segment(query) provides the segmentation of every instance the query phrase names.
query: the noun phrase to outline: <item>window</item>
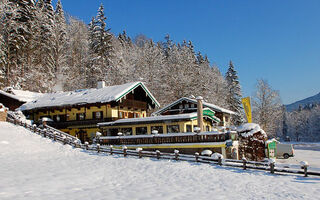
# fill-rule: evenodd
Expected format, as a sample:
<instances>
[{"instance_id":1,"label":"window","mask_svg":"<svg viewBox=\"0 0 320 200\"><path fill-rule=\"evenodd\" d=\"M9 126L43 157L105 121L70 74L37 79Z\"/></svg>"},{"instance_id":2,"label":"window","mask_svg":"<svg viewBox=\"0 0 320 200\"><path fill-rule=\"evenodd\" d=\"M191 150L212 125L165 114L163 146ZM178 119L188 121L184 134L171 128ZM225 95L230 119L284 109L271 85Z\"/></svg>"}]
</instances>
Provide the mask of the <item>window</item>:
<instances>
[{"instance_id":1,"label":"window","mask_svg":"<svg viewBox=\"0 0 320 200\"><path fill-rule=\"evenodd\" d=\"M184 106L186 110L187 109L189 108L189 104L185 104Z\"/></svg>"},{"instance_id":2,"label":"window","mask_svg":"<svg viewBox=\"0 0 320 200\"><path fill-rule=\"evenodd\" d=\"M124 118L123 113L124 112L119 112L119 118Z\"/></svg>"},{"instance_id":3,"label":"window","mask_svg":"<svg viewBox=\"0 0 320 200\"><path fill-rule=\"evenodd\" d=\"M191 104L191 108L194 108L195 106L195 104Z\"/></svg>"},{"instance_id":4,"label":"window","mask_svg":"<svg viewBox=\"0 0 320 200\"><path fill-rule=\"evenodd\" d=\"M158 134L163 134L163 126L152 126L151 128L151 132L155 130L158 131Z\"/></svg>"},{"instance_id":5,"label":"window","mask_svg":"<svg viewBox=\"0 0 320 200\"><path fill-rule=\"evenodd\" d=\"M125 135L132 135L132 128L121 128L120 132L124 133L122 134Z\"/></svg>"},{"instance_id":6,"label":"window","mask_svg":"<svg viewBox=\"0 0 320 200\"><path fill-rule=\"evenodd\" d=\"M107 136L118 136L118 134L119 130L116 128L110 128L106 130Z\"/></svg>"},{"instance_id":7,"label":"window","mask_svg":"<svg viewBox=\"0 0 320 200\"><path fill-rule=\"evenodd\" d=\"M137 118L140 118L140 113L136 113L134 114L135 116L133 117Z\"/></svg>"},{"instance_id":8,"label":"window","mask_svg":"<svg viewBox=\"0 0 320 200\"><path fill-rule=\"evenodd\" d=\"M210 127L208 126L206 126L206 131L210 131Z\"/></svg>"},{"instance_id":9,"label":"window","mask_svg":"<svg viewBox=\"0 0 320 200\"><path fill-rule=\"evenodd\" d=\"M85 113L77 113L76 116L77 120L85 120Z\"/></svg>"},{"instance_id":10,"label":"window","mask_svg":"<svg viewBox=\"0 0 320 200\"><path fill-rule=\"evenodd\" d=\"M93 117L91 118L96 119L102 119L103 117L103 111L98 111L100 112L93 112Z\"/></svg>"},{"instance_id":11,"label":"window","mask_svg":"<svg viewBox=\"0 0 320 200\"><path fill-rule=\"evenodd\" d=\"M128 114L128 118L134 118L134 113L133 112L129 112Z\"/></svg>"},{"instance_id":12,"label":"window","mask_svg":"<svg viewBox=\"0 0 320 200\"><path fill-rule=\"evenodd\" d=\"M137 127L136 130L136 135L140 135L147 134L147 127Z\"/></svg>"},{"instance_id":13,"label":"window","mask_svg":"<svg viewBox=\"0 0 320 200\"><path fill-rule=\"evenodd\" d=\"M181 103L179 106L179 109L183 109L183 105Z\"/></svg>"},{"instance_id":14,"label":"window","mask_svg":"<svg viewBox=\"0 0 320 200\"><path fill-rule=\"evenodd\" d=\"M229 121L229 117L227 116L225 116L225 121L228 122Z\"/></svg>"},{"instance_id":15,"label":"window","mask_svg":"<svg viewBox=\"0 0 320 200\"><path fill-rule=\"evenodd\" d=\"M179 127L179 125L168 125L167 128L167 133L179 133L180 132Z\"/></svg>"},{"instance_id":16,"label":"window","mask_svg":"<svg viewBox=\"0 0 320 200\"><path fill-rule=\"evenodd\" d=\"M186 132L192 132L192 125L186 125Z\"/></svg>"}]
</instances>

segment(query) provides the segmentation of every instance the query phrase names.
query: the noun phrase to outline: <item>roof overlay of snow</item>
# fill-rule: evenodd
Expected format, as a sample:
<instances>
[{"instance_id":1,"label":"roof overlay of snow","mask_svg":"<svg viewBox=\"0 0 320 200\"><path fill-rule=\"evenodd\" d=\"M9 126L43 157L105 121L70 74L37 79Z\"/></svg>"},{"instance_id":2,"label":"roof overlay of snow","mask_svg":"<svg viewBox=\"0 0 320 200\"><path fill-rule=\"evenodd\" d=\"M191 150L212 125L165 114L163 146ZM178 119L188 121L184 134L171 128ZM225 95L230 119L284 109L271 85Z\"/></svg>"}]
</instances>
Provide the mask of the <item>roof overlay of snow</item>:
<instances>
[{"instance_id":1,"label":"roof overlay of snow","mask_svg":"<svg viewBox=\"0 0 320 200\"><path fill-rule=\"evenodd\" d=\"M180 120L196 118L197 117L197 113L196 112L194 113L181 114L173 115L165 115L155 116L136 118L129 118L121 119L111 122L106 122L98 123L98 126L108 126L122 124L133 123L152 122L162 121L169 120ZM214 119L220 121L218 118L214 117Z\"/></svg>"},{"instance_id":2,"label":"roof overlay of snow","mask_svg":"<svg viewBox=\"0 0 320 200\"><path fill-rule=\"evenodd\" d=\"M272 175L267 171L245 170L221 166L170 160L158 160L147 158L125 157L118 155L108 155L100 153L88 152L55 142L47 138L44 138L25 129L8 123L0 122L0 158L1 162L0 169L0 200L16 199L33 200L44 199L48 200L105 199L128 200L133 199L151 199L156 200L171 199L235 199L239 200L246 199L315 199L320 196L320 177L309 177L305 178L301 175ZM319 158L313 154L320 152L301 150L302 154L308 152L313 153L310 158Z\"/></svg>"},{"instance_id":3,"label":"roof overlay of snow","mask_svg":"<svg viewBox=\"0 0 320 200\"><path fill-rule=\"evenodd\" d=\"M21 102L29 102L34 100L42 96L44 94L42 93L32 92L30 91L18 90L10 88L5 88L4 90L0 90L0 94L2 94L9 97L17 100ZM10 90L10 94L9 92Z\"/></svg>"},{"instance_id":4,"label":"roof overlay of snow","mask_svg":"<svg viewBox=\"0 0 320 200\"><path fill-rule=\"evenodd\" d=\"M258 132L260 132L266 137L267 137L266 133L262 130L258 124L252 123L246 123L242 125L238 127L237 126L237 131L244 137L249 137Z\"/></svg>"},{"instance_id":5,"label":"roof overlay of snow","mask_svg":"<svg viewBox=\"0 0 320 200\"><path fill-rule=\"evenodd\" d=\"M20 107L20 110L29 110L37 108L50 107L64 106L73 105L78 105L92 103L104 103L114 101L119 101L122 97L130 92L136 88L140 86L145 90L148 95L157 106L159 106L159 104L155 98L145 86L142 82L132 82L134 83L129 83L121 85L110 86L97 89L98 88L84 89L66 92L62 92L50 93L45 94L36 100L25 104Z\"/></svg>"},{"instance_id":6,"label":"roof overlay of snow","mask_svg":"<svg viewBox=\"0 0 320 200\"><path fill-rule=\"evenodd\" d=\"M162 113L163 112L167 110L171 107L185 100L186 101L191 102L195 104L197 104L197 100L196 99L186 98L188 97L183 97L179 99L170 104L167 105L161 109L153 113L153 115L157 115ZM210 108L214 111L216 111L224 113L232 114L236 114L236 113L232 111L218 106L210 103L204 102L203 101L203 105L204 107L208 107Z\"/></svg>"}]
</instances>

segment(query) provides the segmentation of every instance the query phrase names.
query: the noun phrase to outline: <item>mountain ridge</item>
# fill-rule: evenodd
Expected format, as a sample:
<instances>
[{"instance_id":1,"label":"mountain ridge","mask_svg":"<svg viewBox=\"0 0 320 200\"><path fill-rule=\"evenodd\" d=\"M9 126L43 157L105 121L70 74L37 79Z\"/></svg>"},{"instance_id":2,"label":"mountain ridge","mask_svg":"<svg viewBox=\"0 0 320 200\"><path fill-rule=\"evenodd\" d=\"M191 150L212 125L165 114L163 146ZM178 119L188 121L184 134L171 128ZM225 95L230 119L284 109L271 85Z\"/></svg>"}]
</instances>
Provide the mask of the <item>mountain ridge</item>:
<instances>
[{"instance_id":1,"label":"mountain ridge","mask_svg":"<svg viewBox=\"0 0 320 200\"><path fill-rule=\"evenodd\" d=\"M320 104L320 91L318 94L311 96L301 100L295 102L287 105L284 106L286 106L286 110L290 112L295 110L299 109L299 106L305 107L306 105L315 104Z\"/></svg>"}]
</instances>

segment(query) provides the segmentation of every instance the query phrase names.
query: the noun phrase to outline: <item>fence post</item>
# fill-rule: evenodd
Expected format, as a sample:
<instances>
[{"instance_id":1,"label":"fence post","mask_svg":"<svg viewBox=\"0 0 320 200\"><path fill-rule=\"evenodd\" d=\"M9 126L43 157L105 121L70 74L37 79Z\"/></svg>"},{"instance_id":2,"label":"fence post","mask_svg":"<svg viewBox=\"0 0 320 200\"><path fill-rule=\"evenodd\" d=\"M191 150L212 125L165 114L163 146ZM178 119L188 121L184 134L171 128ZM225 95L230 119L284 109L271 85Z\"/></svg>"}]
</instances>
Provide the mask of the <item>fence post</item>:
<instances>
[{"instance_id":1,"label":"fence post","mask_svg":"<svg viewBox=\"0 0 320 200\"><path fill-rule=\"evenodd\" d=\"M220 156L219 154L218 161L218 165L220 165L221 167L222 163L221 154Z\"/></svg>"},{"instance_id":2,"label":"fence post","mask_svg":"<svg viewBox=\"0 0 320 200\"><path fill-rule=\"evenodd\" d=\"M110 155L113 155L113 145L110 145Z\"/></svg>"},{"instance_id":3,"label":"fence post","mask_svg":"<svg viewBox=\"0 0 320 200\"><path fill-rule=\"evenodd\" d=\"M300 164L302 169L304 169L304 177L308 177L307 170L308 166L309 166L307 161L301 161Z\"/></svg>"},{"instance_id":4,"label":"fence post","mask_svg":"<svg viewBox=\"0 0 320 200\"><path fill-rule=\"evenodd\" d=\"M85 149L88 150L89 148L89 144L86 140L85 145Z\"/></svg>"},{"instance_id":5,"label":"fence post","mask_svg":"<svg viewBox=\"0 0 320 200\"><path fill-rule=\"evenodd\" d=\"M195 154L195 158L196 162L199 162L199 153L197 151Z\"/></svg>"},{"instance_id":6,"label":"fence post","mask_svg":"<svg viewBox=\"0 0 320 200\"><path fill-rule=\"evenodd\" d=\"M246 165L247 161L245 157L242 158L243 164L243 170L246 170Z\"/></svg>"},{"instance_id":7,"label":"fence post","mask_svg":"<svg viewBox=\"0 0 320 200\"><path fill-rule=\"evenodd\" d=\"M140 148L137 148L136 150L138 153L139 158L142 158L142 150L144 149Z\"/></svg>"},{"instance_id":8,"label":"fence post","mask_svg":"<svg viewBox=\"0 0 320 200\"><path fill-rule=\"evenodd\" d=\"M179 158L179 150L175 149L174 152L175 156L175 160L178 160Z\"/></svg>"},{"instance_id":9,"label":"fence post","mask_svg":"<svg viewBox=\"0 0 320 200\"><path fill-rule=\"evenodd\" d=\"M67 144L67 137L64 137L63 143L64 145Z\"/></svg>"},{"instance_id":10,"label":"fence post","mask_svg":"<svg viewBox=\"0 0 320 200\"><path fill-rule=\"evenodd\" d=\"M271 174L274 174L275 161L272 159L270 161L270 170Z\"/></svg>"},{"instance_id":11,"label":"fence post","mask_svg":"<svg viewBox=\"0 0 320 200\"><path fill-rule=\"evenodd\" d=\"M36 133L37 126L35 125L37 124L33 124L33 132Z\"/></svg>"},{"instance_id":12,"label":"fence post","mask_svg":"<svg viewBox=\"0 0 320 200\"><path fill-rule=\"evenodd\" d=\"M157 159L160 159L160 151L158 150L156 150L156 153Z\"/></svg>"},{"instance_id":13,"label":"fence post","mask_svg":"<svg viewBox=\"0 0 320 200\"><path fill-rule=\"evenodd\" d=\"M127 155L127 147L125 146L123 148L123 152L125 158Z\"/></svg>"},{"instance_id":14,"label":"fence post","mask_svg":"<svg viewBox=\"0 0 320 200\"><path fill-rule=\"evenodd\" d=\"M95 145L97 146L97 152L100 153L100 144Z\"/></svg>"}]
</instances>

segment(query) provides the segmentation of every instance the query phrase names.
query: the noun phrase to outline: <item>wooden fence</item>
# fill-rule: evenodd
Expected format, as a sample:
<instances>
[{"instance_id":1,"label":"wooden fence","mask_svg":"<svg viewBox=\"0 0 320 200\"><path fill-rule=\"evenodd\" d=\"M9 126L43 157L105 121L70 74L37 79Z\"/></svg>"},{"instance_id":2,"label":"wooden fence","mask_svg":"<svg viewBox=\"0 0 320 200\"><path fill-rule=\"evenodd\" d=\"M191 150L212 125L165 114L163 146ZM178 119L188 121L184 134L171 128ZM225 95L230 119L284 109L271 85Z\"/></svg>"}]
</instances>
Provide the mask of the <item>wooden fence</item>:
<instances>
[{"instance_id":1,"label":"wooden fence","mask_svg":"<svg viewBox=\"0 0 320 200\"><path fill-rule=\"evenodd\" d=\"M8 117L7 121L12 123L18 125L22 126L39 135L52 139L52 140L73 146L75 148L80 148L89 151L94 151L98 153L103 153L112 155L117 154L123 155L124 157L131 156L135 156L140 158L145 157L153 158L158 159L163 159L176 160L201 163L212 164L231 167L242 168L243 170L250 169L269 171L273 174L277 173L277 174L281 173L300 174L304 175L306 177L309 175L320 176L320 172L308 171L308 166L302 166L302 170L286 168L280 168L275 166L275 163L260 162L252 161L248 161L245 159L240 160L228 159L222 159L220 156L216 159L211 157L198 155L200 154L195 152L195 155L180 154L178 150L176 150L172 153L166 153L158 151L153 152L149 151L145 151L141 148L137 148L136 150L128 150L125 145L122 149L115 148L111 145L112 146L102 146L99 144L89 145L89 143L82 144L79 139L66 133L60 131L49 126L42 127L44 126L29 125L18 120Z\"/></svg>"}]
</instances>

